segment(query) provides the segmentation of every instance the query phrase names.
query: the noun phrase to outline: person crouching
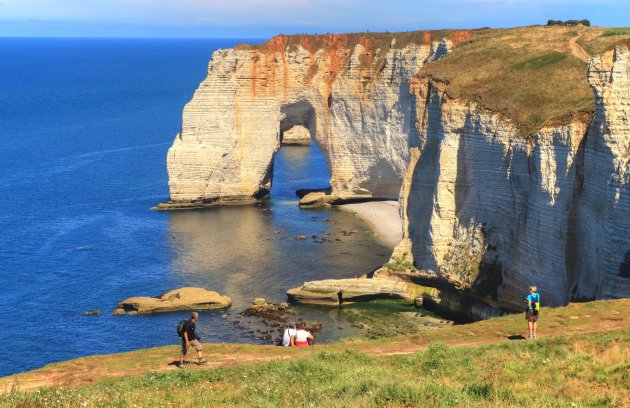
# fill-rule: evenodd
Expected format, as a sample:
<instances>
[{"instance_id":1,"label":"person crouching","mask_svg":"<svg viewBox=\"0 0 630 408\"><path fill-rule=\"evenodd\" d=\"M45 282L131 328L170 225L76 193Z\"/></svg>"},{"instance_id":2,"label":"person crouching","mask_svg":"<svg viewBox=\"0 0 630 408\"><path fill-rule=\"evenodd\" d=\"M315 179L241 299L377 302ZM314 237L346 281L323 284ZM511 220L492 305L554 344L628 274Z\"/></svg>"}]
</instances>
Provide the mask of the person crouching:
<instances>
[{"instance_id":1,"label":"person crouching","mask_svg":"<svg viewBox=\"0 0 630 408\"><path fill-rule=\"evenodd\" d=\"M306 329L306 325L303 321L299 325L295 335L293 338L292 345L297 346L308 346L310 345L309 341L314 339L313 335L308 331Z\"/></svg>"},{"instance_id":2,"label":"person crouching","mask_svg":"<svg viewBox=\"0 0 630 408\"><path fill-rule=\"evenodd\" d=\"M285 328L283 332L283 336L281 341L281 345L286 347L295 345L293 343L297 330L294 324L293 323L292 327L289 325L285 326Z\"/></svg>"}]
</instances>

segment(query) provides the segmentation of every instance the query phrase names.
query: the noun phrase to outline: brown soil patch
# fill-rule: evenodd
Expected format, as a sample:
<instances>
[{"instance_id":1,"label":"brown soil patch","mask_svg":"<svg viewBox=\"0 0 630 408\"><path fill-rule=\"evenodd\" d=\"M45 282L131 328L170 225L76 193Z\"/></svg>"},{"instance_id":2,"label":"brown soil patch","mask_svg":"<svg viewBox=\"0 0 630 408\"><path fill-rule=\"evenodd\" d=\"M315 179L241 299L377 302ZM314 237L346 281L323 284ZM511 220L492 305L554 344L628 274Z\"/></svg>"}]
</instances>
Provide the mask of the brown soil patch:
<instances>
[{"instance_id":1,"label":"brown soil patch","mask_svg":"<svg viewBox=\"0 0 630 408\"><path fill-rule=\"evenodd\" d=\"M577 35L577 36L570 39L569 42L569 47L573 55L585 62L589 60L590 56L577 42L581 35Z\"/></svg>"}]
</instances>

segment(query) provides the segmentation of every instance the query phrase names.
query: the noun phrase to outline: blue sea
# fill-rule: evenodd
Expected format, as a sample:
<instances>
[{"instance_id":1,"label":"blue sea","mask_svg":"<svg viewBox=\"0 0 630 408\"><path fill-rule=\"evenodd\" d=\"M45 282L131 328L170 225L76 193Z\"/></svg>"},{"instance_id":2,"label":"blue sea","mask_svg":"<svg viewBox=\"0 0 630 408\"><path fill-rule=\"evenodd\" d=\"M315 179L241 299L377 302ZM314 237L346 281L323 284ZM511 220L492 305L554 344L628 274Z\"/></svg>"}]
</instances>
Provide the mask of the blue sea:
<instances>
[{"instance_id":1,"label":"blue sea","mask_svg":"<svg viewBox=\"0 0 630 408\"><path fill-rule=\"evenodd\" d=\"M326 163L317 147L283 147L275 157L274 182L270 200L262 206L166 212L150 210L159 202L168 200L166 153L181 125L182 110L205 75L212 51L258 40L20 39L0 38L0 190L3 194L0 215L0 376L37 368L53 362L80 357L178 343L174 328L185 313L144 316L111 316L117 302L131 296L155 296L181 286L202 286L233 297L233 305L223 317L223 312L202 314L198 327L204 342L266 343L257 332L235 324L238 314L260 295L274 302L286 301L286 290L309 280L365 274L386 261L390 251L375 240L366 225L348 213L332 210L298 210L294 189L327 187L330 178ZM331 310L304 308L303 316L325 322L320 341L332 341L351 333ZM341 239L333 244L316 242L324 234ZM83 316L88 310L101 310L102 316ZM305 241L294 239L300 233L310 237ZM359 231L349 236L344 231Z\"/></svg>"}]
</instances>

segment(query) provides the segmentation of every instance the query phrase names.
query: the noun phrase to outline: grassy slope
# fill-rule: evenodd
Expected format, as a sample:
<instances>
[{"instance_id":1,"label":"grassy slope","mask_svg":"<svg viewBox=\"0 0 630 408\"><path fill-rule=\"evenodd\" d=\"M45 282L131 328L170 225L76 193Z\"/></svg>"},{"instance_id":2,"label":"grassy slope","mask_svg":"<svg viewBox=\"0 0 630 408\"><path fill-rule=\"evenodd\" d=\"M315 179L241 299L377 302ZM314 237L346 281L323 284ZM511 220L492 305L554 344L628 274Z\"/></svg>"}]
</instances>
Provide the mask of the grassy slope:
<instances>
[{"instance_id":1,"label":"grassy slope","mask_svg":"<svg viewBox=\"0 0 630 408\"><path fill-rule=\"evenodd\" d=\"M594 97L586 79L587 64L572 53L569 44L570 40L579 36L577 43L592 56L603 52L620 43L628 43L630 32L621 31L621 35L602 35L609 29L600 27L552 27L535 26L507 29L487 29L475 30L470 38L456 46L451 54L439 61L425 65L420 73L448 83L447 92L451 97L478 102L483 107L511 118L520 127L522 136L528 137L546 124L567 124L574 115L586 120L594 110Z\"/></svg>"},{"instance_id":2,"label":"grassy slope","mask_svg":"<svg viewBox=\"0 0 630 408\"><path fill-rule=\"evenodd\" d=\"M177 353L176 347L165 347L115 355L91 357L52 365L36 371L2 379L4 387L19 380L18 385L51 383L55 378L61 383L78 384L87 381L97 381L93 384L65 387L43 388L36 392L7 391L0 398L1 406L125 406L220 406L459 406L518 405L569 406L573 403L590 406L630 406L630 319L627 314L630 299L577 304L558 309L545 309L540 325L541 338L535 341L508 341L506 337L522 334L525 323L521 315L513 315L467 325L442 328L398 338L372 341L359 340L333 345L297 349L244 345L213 345L208 347L211 364L206 368L179 370L167 365Z\"/></svg>"}]
</instances>

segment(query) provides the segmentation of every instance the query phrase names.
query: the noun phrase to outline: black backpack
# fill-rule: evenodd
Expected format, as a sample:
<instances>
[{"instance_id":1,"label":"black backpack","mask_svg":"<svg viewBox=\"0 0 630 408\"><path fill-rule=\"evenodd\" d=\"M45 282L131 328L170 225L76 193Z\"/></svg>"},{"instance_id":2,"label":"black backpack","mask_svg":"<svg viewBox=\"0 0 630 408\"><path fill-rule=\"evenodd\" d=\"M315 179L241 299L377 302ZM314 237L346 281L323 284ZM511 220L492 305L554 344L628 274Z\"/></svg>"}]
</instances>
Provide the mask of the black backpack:
<instances>
[{"instance_id":1,"label":"black backpack","mask_svg":"<svg viewBox=\"0 0 630 408\"><path fill-rule=\"evenodd\" d=\"M178 323L177 330L177 334L179 337L183 337L184 331L187 321L188 320L182 320Z\"/></svg>"}]
</instances>

